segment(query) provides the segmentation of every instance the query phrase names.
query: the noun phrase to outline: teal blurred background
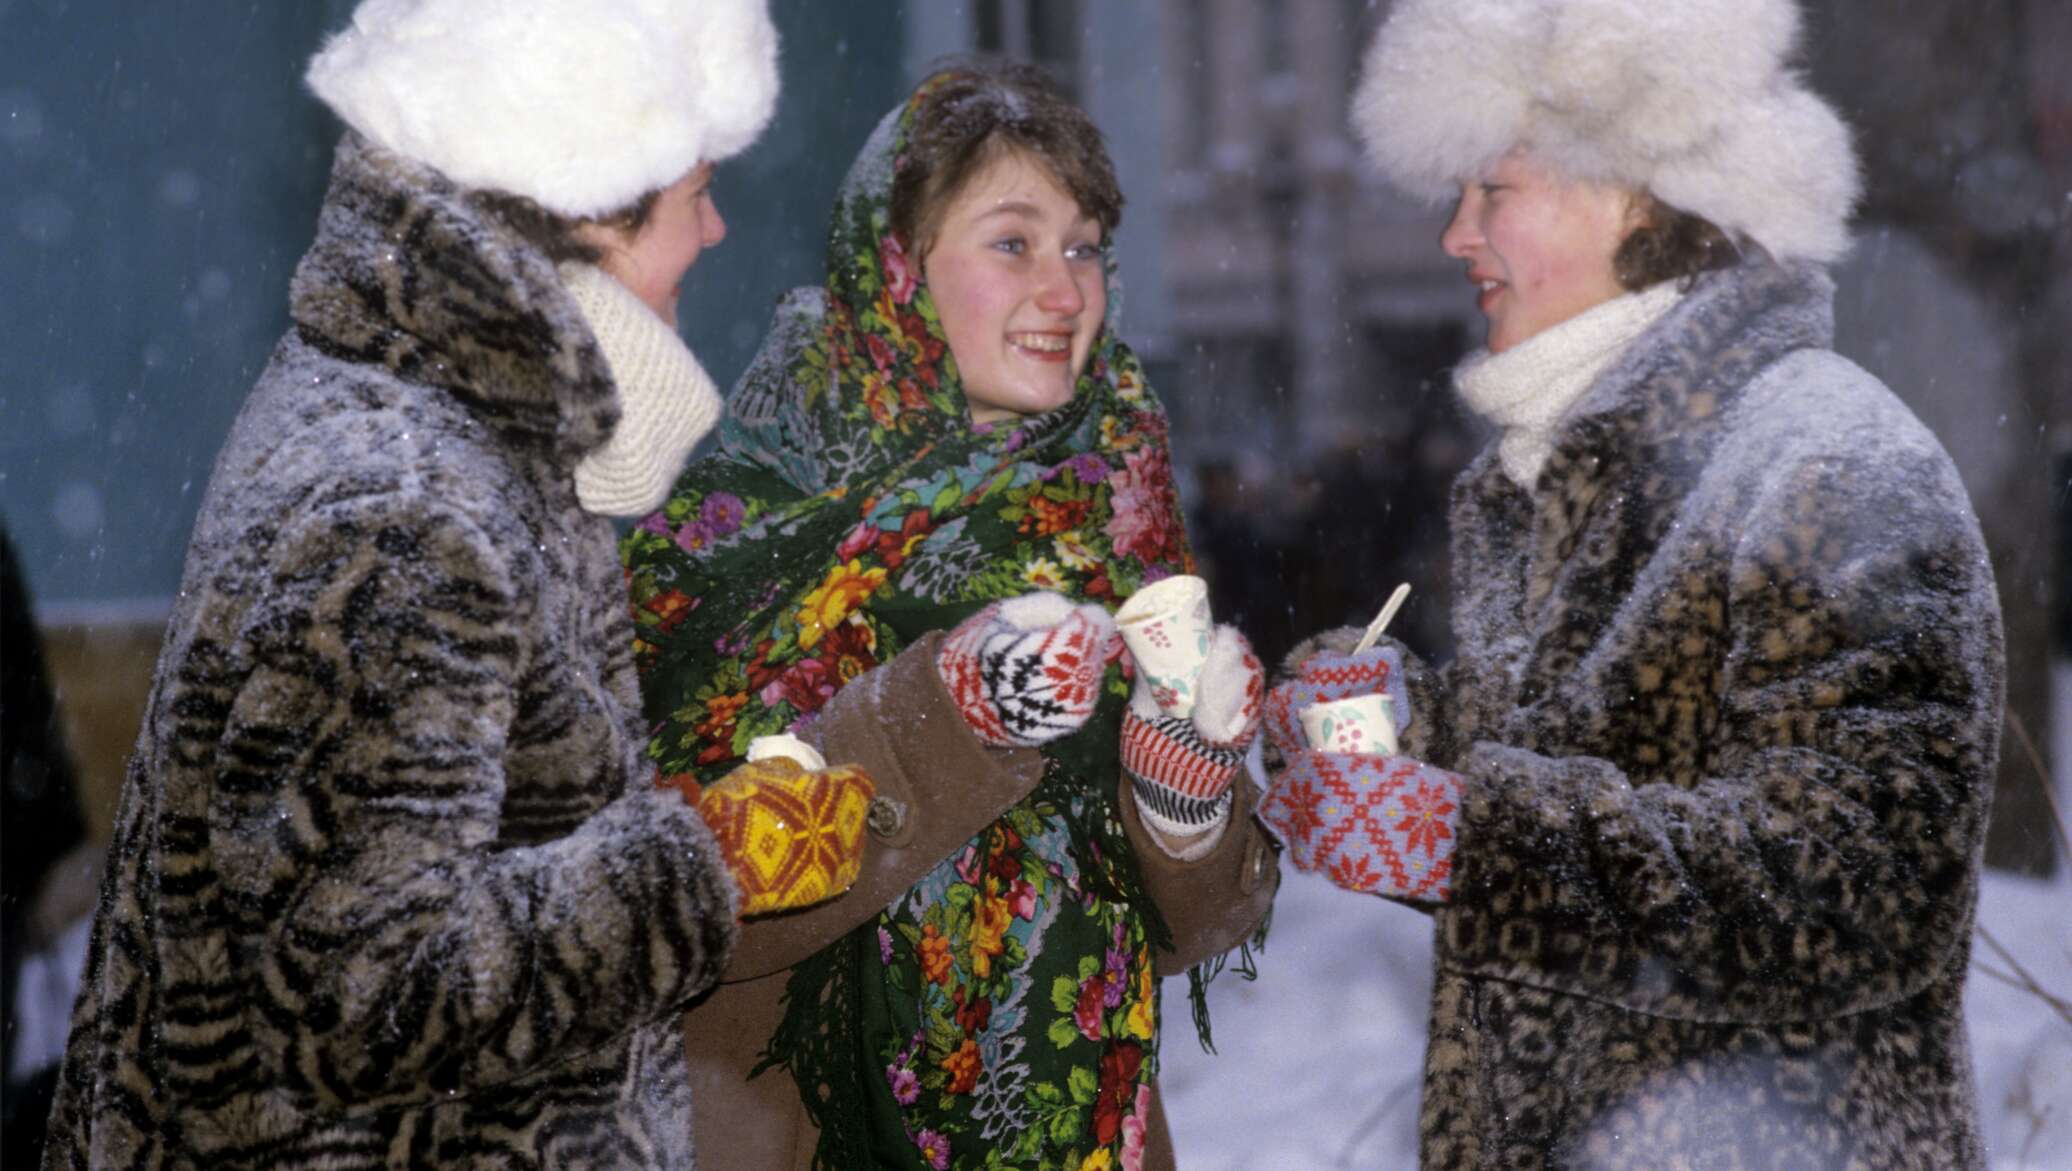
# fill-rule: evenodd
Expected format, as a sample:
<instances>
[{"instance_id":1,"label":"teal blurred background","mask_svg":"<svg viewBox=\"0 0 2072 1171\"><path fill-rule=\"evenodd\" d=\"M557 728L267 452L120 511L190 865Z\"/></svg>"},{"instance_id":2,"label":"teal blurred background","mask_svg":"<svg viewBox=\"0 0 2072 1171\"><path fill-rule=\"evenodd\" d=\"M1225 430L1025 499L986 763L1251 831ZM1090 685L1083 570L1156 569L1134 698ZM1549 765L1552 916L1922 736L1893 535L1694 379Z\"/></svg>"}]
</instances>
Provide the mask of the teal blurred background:
<instances>
[{"instance_id":1,"label":"teal blurred background","mask_svg":"<svg viewBox=\"0 0 2072 1171\"><path fill-rule=\"evenodd\" d=\"M286 284L312 233L340 124L301 85L302 68L325 34L348 20L349 0L129 4L105 0L0 0L0 207L11 213L0 236L0 517L21 555L31 595L47 613L150 611L177 589L184 547L217 447L286 323ZM776 298L787 287L820 279L824 217L850 155L827 144L860 144L880 114L903 94L906 33L897 5L780 0L775 6L786 65L777 118L758 145L720 170L715 191L730 229L726 244L703 257L686 286L680 317L683 333L719 382L727 386L752 355Z\"/></svg>"}]
</instances>

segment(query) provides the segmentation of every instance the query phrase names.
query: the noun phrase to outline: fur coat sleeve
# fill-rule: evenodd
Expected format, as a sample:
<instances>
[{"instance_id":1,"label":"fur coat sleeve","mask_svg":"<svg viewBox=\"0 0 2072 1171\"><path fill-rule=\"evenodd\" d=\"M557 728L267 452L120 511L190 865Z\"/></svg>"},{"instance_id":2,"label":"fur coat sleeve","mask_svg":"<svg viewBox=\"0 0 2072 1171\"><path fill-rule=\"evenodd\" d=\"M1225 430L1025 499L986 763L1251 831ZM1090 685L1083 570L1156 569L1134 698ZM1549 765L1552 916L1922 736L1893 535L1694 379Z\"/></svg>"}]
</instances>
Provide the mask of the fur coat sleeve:
<instances>
[{"instance_id":1,"label":"fur coat sleeve","mask_svg":"<svg viewBox=\"0 0 2072 1171\"><path fill-rule=\"evenodd\" d=\"M733 892L702 823L675 794L636 783L560 838L499 849L507 805L541 796L507 789L504 762L528 749L513 737L538 644L525 636L526 582L470 518L425 499L374 495L294 521L267 555L276 592L253 608L241 633L250 666L232 688L184 712L194 732L210 713L220 792L198 824L169 823L213 838L226 896L251 918L250 954L274 995L280 1077L335 1105L414 1101L512 1078L599 1043L686 999L711 981L726 948ZM617 773L615 761L568 762Z\"/></svg>"}]
</instances>

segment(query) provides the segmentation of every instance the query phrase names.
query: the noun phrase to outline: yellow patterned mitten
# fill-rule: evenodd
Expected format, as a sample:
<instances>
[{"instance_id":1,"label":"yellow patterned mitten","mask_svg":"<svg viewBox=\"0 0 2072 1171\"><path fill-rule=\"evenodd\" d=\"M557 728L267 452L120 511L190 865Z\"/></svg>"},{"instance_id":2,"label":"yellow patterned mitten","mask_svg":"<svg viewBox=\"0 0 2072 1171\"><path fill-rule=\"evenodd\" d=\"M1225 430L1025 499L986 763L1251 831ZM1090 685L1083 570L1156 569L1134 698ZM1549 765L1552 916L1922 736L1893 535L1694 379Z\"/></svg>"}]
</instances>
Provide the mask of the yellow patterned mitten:
<instances>
[{"instance_id":1,"label":"yellow patterned mitten","mask_svg":"<svg viewBox=\"0 0 2072 1171\"><path fill-rule=\"evenodd\" d=\"M870 803L876 791L873 781L858 767L841 767L810 771L787 757L773 757L744 765L698 792L694 803L719 842L730 871L742 893L741 913L744 917L806 907L845 893L859 875Z\"/></svg>"}]
</instances>

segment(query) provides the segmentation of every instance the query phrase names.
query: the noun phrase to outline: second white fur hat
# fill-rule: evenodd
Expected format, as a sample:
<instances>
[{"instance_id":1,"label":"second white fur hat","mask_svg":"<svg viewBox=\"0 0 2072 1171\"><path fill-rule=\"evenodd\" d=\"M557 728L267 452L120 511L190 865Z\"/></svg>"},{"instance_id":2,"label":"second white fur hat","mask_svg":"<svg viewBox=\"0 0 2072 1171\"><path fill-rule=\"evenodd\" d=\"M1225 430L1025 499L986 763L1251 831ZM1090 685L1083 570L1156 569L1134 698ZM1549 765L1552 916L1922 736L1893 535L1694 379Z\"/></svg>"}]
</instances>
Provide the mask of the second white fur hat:
<instances>
[{"instance_id":1,"label":"second white fur hat","mask_svg":"<svg viewBox=\"0 0 2072 1171\"><path fill-rule=\"evenodd\" d=\"M768 123L778 94L777 39L766 0L362 0L349 27L330 38L308 67L307 83L348 125L382 147L435 168L465 188L500 190L528 197L551 211L573 217L607 215L680 178L703 161L720 161L747 147Z\"/></svg>"},{"instance_id":2,"label":"second white fur hat","mask_svg":"<svg viewBox=\"0 0 2072 1171\"><path fill-rule=\"evenodd\" d=\"M1795 0L1398 0L1367 53L1352 109L1353 124L1377 167L1391 182L1420 197L1440 200L1513 149L1523 149L1573 177L1643 187L1670 204L1755 241L1779 259L1833 260L1845 251L1860 180L1849 132L1835 112L1800 82L1791 65L1801 23Z\"/></svg>"}]
</instances>

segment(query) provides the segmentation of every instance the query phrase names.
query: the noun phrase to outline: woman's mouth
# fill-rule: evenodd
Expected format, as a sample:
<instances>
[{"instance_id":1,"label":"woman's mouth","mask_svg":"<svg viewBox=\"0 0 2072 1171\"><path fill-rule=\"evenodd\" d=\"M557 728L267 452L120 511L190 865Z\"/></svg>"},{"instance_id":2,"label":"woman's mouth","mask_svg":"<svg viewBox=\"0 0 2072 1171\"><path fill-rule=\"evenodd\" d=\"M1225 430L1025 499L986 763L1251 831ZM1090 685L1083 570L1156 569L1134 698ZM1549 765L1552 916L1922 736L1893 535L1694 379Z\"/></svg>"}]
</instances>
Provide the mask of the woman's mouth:
<instances>
[{"instance_id":1,"label":"woman's mouth","mask_svg":"<svg viewBox=\"0 0 2072 1171\"><path fill-rule=\"evenodd\" d=\"M1033 360L1047 362L1061 362L1069 360L1072 338L1070 333L1036 332L1018 332L1007 335L1009 344Z\"/></svg>"},{"instance_id":2,"label":"woman's mouth","mask_svg":"<svg viewBox=\"0 0 2072 1171\"><path fill-rule=\"evenodd\" d=\"M1477 306L1480 311L1488 313L1497 298L1506 287L1504 283L1498 280L1487 278L1473 278L1478 290Z\"/></svg>"}]
</instances>

